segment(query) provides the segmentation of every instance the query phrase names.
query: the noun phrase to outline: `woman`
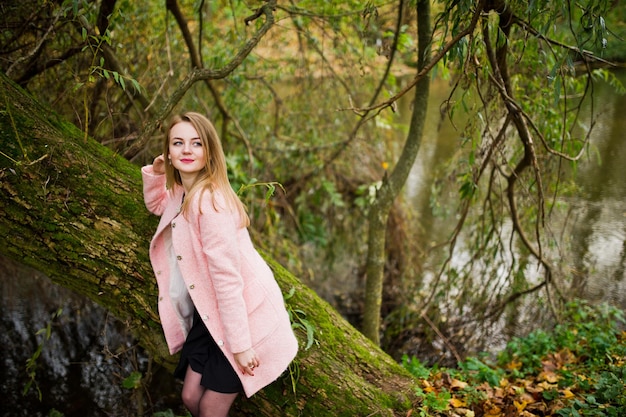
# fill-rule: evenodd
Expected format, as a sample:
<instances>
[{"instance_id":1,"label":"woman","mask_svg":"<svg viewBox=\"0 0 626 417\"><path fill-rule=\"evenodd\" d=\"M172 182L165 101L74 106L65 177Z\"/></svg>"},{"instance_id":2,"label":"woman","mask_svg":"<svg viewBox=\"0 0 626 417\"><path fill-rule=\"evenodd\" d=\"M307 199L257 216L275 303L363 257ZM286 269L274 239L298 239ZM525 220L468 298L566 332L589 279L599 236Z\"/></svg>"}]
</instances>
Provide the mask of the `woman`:
<instances>
[{"instance_id":1,"label":"woman","mask_svg":"<svg viewBox=\"0 0 626 417\"><path fill-rule=\"evenodd\" d=\"M150 257L159 288L159 314L170 353L182 352L175 376L183 379L182 400L194 417L217 417L226 416L238 393L243 392L249 397L279 377L296 355L298 344L292 330L281 292L268 266L253 247L247 228L249 220L243 205L229 184L225 159L220 140L212 123L201 114L189 112L172 119L164 141L163 154L155 158L153 164L142 168L145 204L150 212L162 217L150 246Z\"/></svg>"}]
</instances>

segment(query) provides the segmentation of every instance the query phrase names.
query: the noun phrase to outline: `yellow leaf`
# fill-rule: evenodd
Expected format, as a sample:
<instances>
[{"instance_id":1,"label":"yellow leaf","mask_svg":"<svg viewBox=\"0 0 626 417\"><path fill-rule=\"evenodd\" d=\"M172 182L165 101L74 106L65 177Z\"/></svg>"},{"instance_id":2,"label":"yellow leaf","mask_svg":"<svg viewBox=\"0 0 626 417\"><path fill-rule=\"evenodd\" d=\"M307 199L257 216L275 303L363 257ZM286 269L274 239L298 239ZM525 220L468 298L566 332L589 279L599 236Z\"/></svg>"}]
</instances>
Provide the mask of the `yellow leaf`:
<instances>
[{"instance_id":1,"label":"yellow leaf","mask_svg":"<svg viewBox=\"0 0 626 417\"><path fill-rule=\"evenodd\" d=\"M535 402L534 398L531 394L527 393L521 393L520 396L521 401L525 402L526 404L530 404Z\"/></svg>"},{"instance_id":2,"label":"yellow leaf","mask_svg":"<svg viewBox=\"0 0 626 417\"><path fill-rule=\"evenodd\" d=\"M514 360L509 363L508 363L506 367L510 370L517 370L521 369L522 365L522 363L523 362Z\"/></svg>"},{"instance_id":3,"label":"yellow leaf","mask_svg":"<svg viewBox=\"0 0 626 417\"><path fill-rule=\"evenodd\" d=\"M449 401L449 403L452 407L457 408L463 407L467 406L467 403L463 400L456 398L451 398Z\"/></svg>"},{"instance_id":4,"label":"yellow leaf","mask_svg":"<svg viewBox=\"0 0 626 417\"><path fill-rule=\"evenodd\" d=\"M462 389L466 388L468 384L466 382L456 379L452 379L450 386L451 389Z\"/></svg>"},{"instance_id":5,"label":"yellow leaf","mask_svg":"<svg viewBox=\"0 0 626 417\"><path fill-rule=\"evenodd\" d=\"M558 377L556 373L551 371L543 371L538 375L538 379L542 381L545 381L549 383L557 383L558 381Z\"/></svg>"},{"instance_id":6,"label":"yellow leaf","mask_svg":"<svg viewBox=\"0 0 626 417\"><path fill-rule=\"evenodd\" d=\"M435 391L435 390L431 383L427 380L422 380L423 390L425 392L430 393Z\"/></svg>"},{"instance_id":7,"label":"yellow leaf","mask_svg":"<svg viewBox=\"0 0 626 417\"><path fill-rule=\"evenodd\" d=\"M545 381L542 382L536 385L544 390L551 390L556 388L557 386L554 384L550 384L549 382Z\"/></svg>"},{"instance_id":8,"label":"yellow leaf","mask_svg":"<svg viewBox=\"0 0 626 417\"><path fill-rule=\"evenodd\" d=\"M525 401L519 402L515 400L514 399L514 404L518 412L522 412L526 407L528 403Z\"/></svg>"},{"instance_id":9,"label":"yellow leaf","mask_svg":"<svg viewBox=\"0 0 626 417\"><path fill-rule=\"evenodd\" d=\"M490 406L488 410L487 409L484 415L486 417L501 417L502 415L502 411L500 407L494 405Z\"/></svg>"},{"instance_id":10,"label":"yellow leaf","mask_svg":"<svg viewBox=\"0 0 626 417\"><path fill-rule=\"evenodd\" d=\"M570 391L572 390L568 389L563 389L561 392L564 398L566 399L570 399L576 396Z\"/></svg>"}]
</instances>

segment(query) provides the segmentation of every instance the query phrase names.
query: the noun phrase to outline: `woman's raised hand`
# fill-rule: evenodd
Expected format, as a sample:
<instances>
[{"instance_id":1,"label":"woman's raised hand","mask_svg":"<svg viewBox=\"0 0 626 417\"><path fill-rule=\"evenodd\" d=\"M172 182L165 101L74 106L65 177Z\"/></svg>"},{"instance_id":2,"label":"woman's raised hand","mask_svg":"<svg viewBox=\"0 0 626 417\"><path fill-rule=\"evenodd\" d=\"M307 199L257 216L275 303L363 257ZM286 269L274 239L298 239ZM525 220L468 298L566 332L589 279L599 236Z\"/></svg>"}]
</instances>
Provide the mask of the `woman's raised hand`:
<instances>
[{"instance_id":1,"label":"woman's raised hand","mask_svg":"<svg viewBox=\"0 0 626 417\"><path fill-rule=\"evenodd\" d=\"M165 165L164 156L161 154L154 159L153 164L153 170L154 174L160 175L165 173Z\"/></svg>"}]
</instances>

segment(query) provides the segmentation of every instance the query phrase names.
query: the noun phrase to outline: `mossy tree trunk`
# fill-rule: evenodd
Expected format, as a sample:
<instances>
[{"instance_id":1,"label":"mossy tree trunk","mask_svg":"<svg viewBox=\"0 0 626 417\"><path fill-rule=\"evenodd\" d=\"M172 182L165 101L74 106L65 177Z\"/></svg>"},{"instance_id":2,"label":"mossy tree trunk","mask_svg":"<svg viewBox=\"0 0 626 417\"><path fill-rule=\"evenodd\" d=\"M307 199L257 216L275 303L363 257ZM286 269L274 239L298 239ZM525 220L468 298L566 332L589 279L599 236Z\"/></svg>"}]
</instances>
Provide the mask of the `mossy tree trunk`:
<instances>
[{"instance_id":1,"label":"mossy tree trunk","mask_svg":"<svg viewBox=\"0 0 626 417\"><path fill-rule=\"evenodd\" d=\"M0 253L44 273L55 283L87 296L130 325L141 344L156 360L170 368L175 361L167 353L156 311L156 287L147 254L148 244L156 226L157 218L148 214L143 203L139 168L91 139L85 140L81 132L30 97L0 73ZM414 405L413 380L399 365L353 328L335 311L278 264L268 259L284 292L295 290L287 305L315 327L315 343L307 350L301 349L291 372L249 400L238 399L235 416L381 416L404 415ZM307 336L302 330L296 330L302 346L307 343Z\"/></svg>"}]
</instances>

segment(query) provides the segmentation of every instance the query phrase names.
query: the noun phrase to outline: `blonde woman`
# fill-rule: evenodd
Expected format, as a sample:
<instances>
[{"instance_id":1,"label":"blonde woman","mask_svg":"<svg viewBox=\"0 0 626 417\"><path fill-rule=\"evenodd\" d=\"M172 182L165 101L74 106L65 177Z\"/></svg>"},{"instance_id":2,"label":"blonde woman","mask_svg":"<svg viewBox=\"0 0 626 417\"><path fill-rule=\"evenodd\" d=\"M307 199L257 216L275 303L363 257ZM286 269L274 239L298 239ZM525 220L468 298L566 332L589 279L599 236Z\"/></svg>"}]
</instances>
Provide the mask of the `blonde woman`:
<instances>
[{"instance_id":1,"label":"blonde woman","mask_svg":"<svg viewBox=\"0 0 626 417\"><path fill-rule=\"evenodd\" d=\"M163 154L155 158L153 164L142 168L145 201L147 209L161 218L150 247L150 257L159 289L159 313L166 340L171 354L181 351L181 358L174 375L183 380L182 400L194 417L226 417L238 393L242 392L249 397L278 378L297 354L298 343L293 333L281 292L270 269L253 246L247 228L249 221L245 208L228 181L225 158L220 140L212 123L201 114L190 112L172 118L164 139Z\"/></svg>"}]
</instances>

